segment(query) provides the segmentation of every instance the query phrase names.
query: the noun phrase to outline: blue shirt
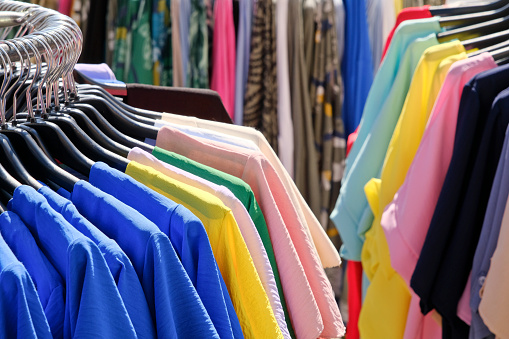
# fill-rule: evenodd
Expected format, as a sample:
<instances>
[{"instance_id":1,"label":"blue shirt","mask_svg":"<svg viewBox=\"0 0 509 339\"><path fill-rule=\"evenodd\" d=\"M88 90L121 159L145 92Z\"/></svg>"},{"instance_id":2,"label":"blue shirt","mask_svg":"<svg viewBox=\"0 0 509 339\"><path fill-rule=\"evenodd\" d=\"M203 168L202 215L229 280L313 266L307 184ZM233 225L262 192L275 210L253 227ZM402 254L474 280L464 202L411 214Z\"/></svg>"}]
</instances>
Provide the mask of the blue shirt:
<instances>
[{"instance_id":1,"label":"blue shirt","mask_svg":"<svg viewBox=\"0 0 509 339\"><path fill-rule=\"evenodd\" d=\"M65 310L64 300L65 290L62 279L59 274L38 247L32 235L26 226L15 212L8 211L0 215L0 232L7 244L15 255L18 260L22 262L33 281L52 334L53 338L63 338L63 330Z\"/></svg>"},{"instance_id":2,"label":"blue shirt","mask_svg":"<svg viewBox=\"0 0 509 339\"><path fill-rule=\"evenodd\" d=\"M489 270L491 259L497 246L498 238L509 192L509 127L505 134L505 139L492 187L479 241L477 245L472 267L470 298L470 305L472 313L472 318L470 332L470 338L479 339L488 337L491 333L481 318L478 310L481 299L480 295L480 291L484 283L485 278Z\"/></svg>"},{"instance_id":3,"label":"blue shirt","mask_svg":"<svg viewBox=\"0 0 509 339\"><path fill-rule=\"evenodd\" d=\"M74 187L72 194L72 201L82 215L99 228L107 236L115 240L128 256L141 282L152 314L152 318L156 320L157 333L159 338L219 338L217 333L193 285L178 258L167 236L160 231L157 226L135 210L121 202L112 196L101 191L87 182L79 181Z\"/></svg>"},{"instance_id":4,"label":"blue shirt","mask_svg":"<svg viewBox=\"0 0 509 339\"><path fill-rule=\"evenodd\" d=\"M33 283L28 273L22 263L18 261L13 253L0 235L0 286L3 286L0 290L0 338L39 338L52 339L51 332L38 296Z\"/></svg>"},{"instance_id":5,"label":"blue shirt","mask_svg":"<svg viewBox=\"0 0 509 339\"><path fill-rule=\"evenodd\" d=\"M42 250L61 276L65 277L66 295L65 305L64 338L136 338L136 334L112 276L101 253L95 244L72 227L61 215L51 208L44 197L38 193L31 187L22 185L16 189L7 207L18 215L29 229Z\"/></svg>"},{"instance_id":6,"label":"blue shirt","mask_svg":"<svg viewBox=\"0 0 509 339\"><path fill-rule=\"evenodd\" d=\"M41 187L38 192L44 196L51 207L63 216L76 229L95 243L103 255L110 271L114 279L118 290L137 334L138 338L156 338L155 323L151 317L150 311L140 282L136 273L129 259L121 249L116 242L107 237L98 229L81 215L70 201L60 196L47 187Z\"/></svg>"},{"instance_id":7,"label":"blue shirt","mask_svg":"<svg viewBox=\"0 0 509 339\"><path fill-rule=\"evenodd\" d=\"M345 41L344 54L341 67L344 84L344 98L342 116L344 121L345 133L347 136L355 130L360 122L365 102L373 80L373 64L368 29L365 0L344 0L345 14L346 18L345 29Z\"/></svg>"},{"instance_id":8,"label":"blue shirt","mask_svg":"<svg viewBox=\"0 0 509 339\"><path fill-rule=\"evenodd\" d=\"M127 175L100 162L96 162L92 167L89 178L90 183L104 192L109 194L135 209L156 225L170 240L207 311L218 333L221 338L238 338L243 336L241 328L231 300L213 254L207 234L201 221L185 207L172 201L166 197L141 184Z\"/></svg>"}]
</instances>

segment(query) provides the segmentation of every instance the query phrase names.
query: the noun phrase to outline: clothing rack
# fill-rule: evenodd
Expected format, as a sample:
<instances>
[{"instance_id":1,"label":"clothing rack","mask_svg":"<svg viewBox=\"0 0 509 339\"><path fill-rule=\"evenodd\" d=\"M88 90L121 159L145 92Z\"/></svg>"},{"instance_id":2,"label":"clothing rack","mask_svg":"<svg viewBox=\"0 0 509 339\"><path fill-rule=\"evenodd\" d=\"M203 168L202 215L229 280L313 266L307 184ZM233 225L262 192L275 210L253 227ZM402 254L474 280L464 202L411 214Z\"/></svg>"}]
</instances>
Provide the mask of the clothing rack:
<instances>
[{"instance_id":1,"label":"clothing rack","mask_svg":"<svg viewBox=\"0 0 509 339\"><path fill-rule=\"evenodd\" d=\"M48 45L52 52L60 51L63 46L57 43L58 35L64 33L73 35L75 44L72 48L76 48L75 53L78 57L81 52L82 40L82 34L78 25L70 18L56 11L32 4L13 1L0 1L0 11L11 12L14 13L5 13L0 18L0 26L3 30L0 37L3 41L16 26L19 26L13 41L22 42L29 46L34 46L38 54L45 55L48 51ZM1 42L0 47L12 63L21 61L19 53L7 43ZM36 53L31 47L26 50L31 57L35 57ZM40 41L42 36L47 45ZM15 12L21 13L24 15L15 14Z\"/></svg>"}]
</instances>

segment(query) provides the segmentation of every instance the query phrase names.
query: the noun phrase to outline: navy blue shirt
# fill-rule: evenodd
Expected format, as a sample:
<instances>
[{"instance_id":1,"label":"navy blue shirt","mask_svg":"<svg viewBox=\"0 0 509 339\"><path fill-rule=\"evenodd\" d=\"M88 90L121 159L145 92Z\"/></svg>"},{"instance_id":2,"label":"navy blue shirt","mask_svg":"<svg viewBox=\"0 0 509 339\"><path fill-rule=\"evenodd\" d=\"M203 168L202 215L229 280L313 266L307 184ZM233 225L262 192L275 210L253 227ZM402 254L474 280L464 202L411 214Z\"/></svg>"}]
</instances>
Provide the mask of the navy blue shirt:
<instances>
[{"instance_id":1,"label":"navy blue shirt","mask_svg":"<svg viewBox=\"0 0 509 339\"><path fill-rule=\"evenodd\" d=\"M227 289L214 257L208 237L202 222L191 212L180 204L176 203L133 179L127 175L98 161L92 166L89 177L89 182L96 187L135 209L156 225L162 232L168 236L181 261L183 266L196 289L218 333L221 338L243 338L242 330Z\"/></svg>"},{"instance_id":2,"label":"navy blue shirt","mask_svg":"<svg viewBox=\"0 0 509 339\"><path fill-rule=\"evenodd\" d=\"M132 322L138 338L156 338L155 323L151 317L150 311L141 284L135 271L129 259L115 241L109 238L86 219L79 213L74 205L68 200L44 186L37 191L42 194L47 200L50 206L59 213L74 227L80 232L91 240L97 245L104 257L111 273L114 279L121 297Z\"/></svg>"},{"instance_id":3,"label":"navy blue shirt","mask_svg":"<svg viewBox=\"0 0 509 339\"><path fill-rule=\"evenodd\" d=\"M116 287L114 280L100 251L95 244L72 227L62 216L49 206L45 198L31 187L22 185L16 189L11 200L8 205L9 210L13 211L20 217L31 232L42 251L65 280L66 292L65 306L64 337L69 338L136 338L136 334L123 302Z\"/></svg>"},{"instance_id":4,"label":"navy blue shirt","mask_svg":"<svg viewBox=\"0 0 509 339\"><path fill-rule=\"evenodd\" d=\"M500 111L506 105L505 100L494 102L496 95L507 87L507 79L509 75L509 65L484 72L473 78L464 88L460 104L453 155L417 265L411 280L411 286L421 299L421 309L425 314L435 308L443 317L443 338L468 337L469 327L457 317L457 306L467 282L480 233L493 180L503 144L505 132L509 118L509 114ZM506 91L501 97L509 95Z\"/></svg>"},{"instance_id":5,"label":"navy blue shirt","mask_svg":"<svg viewBox=\"0 0 509 339\"><path fill-rule=\"evenodd\" d=\"M0 285L2 288L0 290L0 338L25 338L23 339L38 338L51 339L52 335L41 304L33 283L28 273L22 263L18 261L13 253L2 237L0 235Z\"/></svg>"},{"instance_id":6,"label":"navy blue shirt","mask_svg":"<svg viewBox=\"0 0 509 339\"><path fill-rule=\"evenodd\" d=\"M73 186L72 201L82 215L99 228L107 236L115 240L128 256L141 282L152 316L156 321L158 338L219 338L212 322L187 274L183 268L170 242L169 238L158 229L156 225L138 212L112 196L101 191L87 182L81 180Z\"/></svg>"},{"instance_id":7,"label":"navy blue shirt","mask_svg":"<svg viewBox=\"0 0 509 339\"><path fill-rule=\"evenodd\" d=\"M65 288L62 278L53 266L39 248L29 230L19 217L14 212L8 211L0 215L0 232L5 241L17 258L25 267L33 281L52 334L53 338L63 338L63 328L65 312L65 306L64 302Z\"/></svg>"}]
</instances>

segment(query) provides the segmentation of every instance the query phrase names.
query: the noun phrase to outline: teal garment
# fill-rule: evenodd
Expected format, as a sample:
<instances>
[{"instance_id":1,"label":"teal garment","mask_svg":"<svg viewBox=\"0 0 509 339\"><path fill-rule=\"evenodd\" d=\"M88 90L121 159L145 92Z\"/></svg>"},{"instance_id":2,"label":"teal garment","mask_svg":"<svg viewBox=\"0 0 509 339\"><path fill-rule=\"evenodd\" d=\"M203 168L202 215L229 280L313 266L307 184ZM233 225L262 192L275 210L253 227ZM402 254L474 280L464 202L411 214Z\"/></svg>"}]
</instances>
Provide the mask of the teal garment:
<instances>
[{"instance_id":1,"label":"teal garment","mask_svg":"<svg viewBox=\"0 0 509 339\"><path fill-rule=\"evenodd\" d=\"M360 150L346 179L342 184L341 191L331 218L339 232L343 242L340 252L341 256L349 260L361 261L361 253L366 233L372 225L374 217L364 192L364 186L370 179L379 177L390 140L404 104L409 87L416 67L424 51L431 46L439 45L435 34L431 34L426 37L416 39L407 49L402 61L390 92L373 124L368 136L360 146Z\"/></svg>"},{"instance_id":2,"label":"teal garment","mask_svg":"<svg viewBox=\"0 0 509 339\"><path fill-rule=\"evenodd\" d=\"M111 67L117 80L126 81L128 71L126 68L130 61L130 53L129 53L131 42L131 35L127 30L129 20L128 5L128 0L118 0L118 12L115 21L115 43L113 51L113 61Z\"/></svg>"},{"instance_id":3,"label":"teal garment","mask_svg":"<svg viewBox=\"0 0 509 339\"><path fill-rule=\"evenodd\" d=\"M144 0L118 0L118 17L115 24L116 30L116 37L112 69L117 79L124 82L134 83L153 84L153 78L152 40L150 22L152 11L151 2Z\"/></svg>"},{"instance_id":4,"label":"teal garment","mask_svg":"<svg viewBox=\"0 0 509 339\"><path fill-rule=\"evenodd\" d=\"M351 167L370 131L379 113L382 106L390 92L402 60L405 53L408 47L415 39L425 37L433 33L439 33L441 30L437 17L432 18L406 21L399 26L394 35L383 62L378 71L374 79L365 104L356 140L352 147L346 160L346 167L343 182L345 182L350 172Z\"/></svg>"},{"instance_id":5,"label":"teal garment","mask_svg":"<svg viewBox=\"0 0 509 339\"><path fill-rule=\"evenodd\" d=\"M152 44L150 22L152 11L151 1L146 0L130 0L129 5L132 9L133 14L131 23L132 33L132 38L131 61L127 78L127 82L132 83L153 84L153 69L152 48Z\"/></svg>"},{"instance_id":6,"label":"teal garment","mask_svg":"<svg viewBox=\"0 0 509 339\"><path fill-rule=\"evenodd\" d=\"M208 45L208 31L206 19L206 8L203 0L191 0L191 8L188 37L189 45L188 62L183 64L187 64L187 73L185 77L187 87L196 88L209 88L209 77L208 70L209 66Z\"/></svg>"}]
</instances>

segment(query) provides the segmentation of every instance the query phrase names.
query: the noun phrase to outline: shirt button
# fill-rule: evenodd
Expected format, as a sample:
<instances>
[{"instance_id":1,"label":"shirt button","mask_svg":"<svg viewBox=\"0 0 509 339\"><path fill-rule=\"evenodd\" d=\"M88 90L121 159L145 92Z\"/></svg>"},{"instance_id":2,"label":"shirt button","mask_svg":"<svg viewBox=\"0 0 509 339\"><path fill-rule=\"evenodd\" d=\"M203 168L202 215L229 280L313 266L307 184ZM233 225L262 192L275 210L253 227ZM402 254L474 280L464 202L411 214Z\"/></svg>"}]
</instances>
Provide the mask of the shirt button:
<instances>
[{"instance_id":1,"label":"shirt button","mask_svg":"<svg viewBox=\"0 0 509 339\"><path fill-rule=\"evenodd\" d=\"M486 276L482 276L478 278L478 282L480 286L483 286L486 278Z\"/></svg>"}]
</instances>

